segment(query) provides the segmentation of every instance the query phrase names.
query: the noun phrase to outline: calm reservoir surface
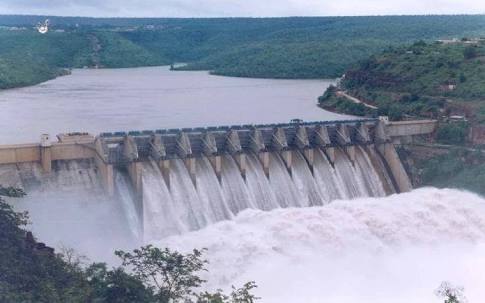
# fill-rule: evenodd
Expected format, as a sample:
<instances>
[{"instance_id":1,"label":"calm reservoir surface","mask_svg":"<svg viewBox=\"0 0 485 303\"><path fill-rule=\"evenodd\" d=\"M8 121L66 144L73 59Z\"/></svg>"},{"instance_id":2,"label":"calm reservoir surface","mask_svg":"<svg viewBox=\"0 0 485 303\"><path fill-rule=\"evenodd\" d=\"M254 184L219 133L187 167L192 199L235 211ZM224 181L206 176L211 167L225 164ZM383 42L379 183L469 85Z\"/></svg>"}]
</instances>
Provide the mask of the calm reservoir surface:
<instances>
[{"instance_id":1,"label":"calm reservoir surface","mask_svg":"<svg viewBox=\"0 0 485 303\"><path fill-rule=\"evenodd\" d=\"M329 80L281 80L237 78L213 76L205 72L170 72L167 67L93 70L74 70L72 75L58 78L32 87L0 91L0 144L38 142L41 133L55 135L62 132L87 131L95 134L105 131L117 131L228 125L241 124L286 122L294 118L299 118L307 121L341 119L342 116L319 109L316 105L317 99L333 81Z\"/></svg>"}]
</instances>

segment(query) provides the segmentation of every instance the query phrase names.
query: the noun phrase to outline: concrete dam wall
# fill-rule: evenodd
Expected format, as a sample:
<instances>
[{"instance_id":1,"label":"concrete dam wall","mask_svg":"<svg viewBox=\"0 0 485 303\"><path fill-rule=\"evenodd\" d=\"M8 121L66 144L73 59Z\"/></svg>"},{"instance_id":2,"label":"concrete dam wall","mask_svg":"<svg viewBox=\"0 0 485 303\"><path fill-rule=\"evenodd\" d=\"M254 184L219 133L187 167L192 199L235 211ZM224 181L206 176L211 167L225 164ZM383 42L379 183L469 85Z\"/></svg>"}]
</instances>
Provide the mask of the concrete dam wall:
<instances>
[{"instance_id":1,"label":"concrete dam wall","mask_svg":"<svg viewBox=\"0 0 485 303\"><path fill-rule=\"evenodd\" d=\"M420 131L408 123L402 131L398 125L371 119L362 120L321 122L163 130L121 133L104 133L95 137L85 134L59 135L57 142L52 142L48 136L43 136L40 143L0 147L0 184L22 187L28 192L41 192L58 191L95 194L93 198L120 205L128 229L137 237L150 240L201 228L214 222L230 219L241 211L250 208L266 210L282 207L301 207L323 205L337 199L347 199L370 196L382 196L410 190L411 185L394 148L393 141L417 135L426 135L432 132L432 120Z\"/></svg>"}]
</instances>

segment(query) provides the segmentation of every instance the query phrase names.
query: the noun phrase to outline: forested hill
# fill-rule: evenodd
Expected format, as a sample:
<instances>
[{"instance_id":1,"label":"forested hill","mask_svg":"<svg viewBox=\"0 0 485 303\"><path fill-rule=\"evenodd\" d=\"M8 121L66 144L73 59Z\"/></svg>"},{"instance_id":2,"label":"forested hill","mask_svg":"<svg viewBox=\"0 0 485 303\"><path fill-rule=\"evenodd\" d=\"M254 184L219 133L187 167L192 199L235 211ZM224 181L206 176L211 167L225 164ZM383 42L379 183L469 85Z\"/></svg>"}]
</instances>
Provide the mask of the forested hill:
<instances>
[{"instance_id":1,"label":"forested hill","mask_svg":"<svg viewBox=\"0 0 485 303\"><path fill-rule=\"evenodd\" d=\"M387 115L394 119L399 119L406 115L438 118L442 116L463 115L474 122L485 123L485 40L478 38L430 43L418 42L409 46L389 49L380 54L363 61L358 65L348 70L341 84L341 89L347 93L379 108L375 110L354 104L345 98L332 96L331 91L320 99L322 106L335 107L340 110L350 113L361 114Z\"/></svg>"},{"instance_id":2,"label":"forested hill","mask_svg":"<svg viewBox=\"0 0 485 303\"><path fill-rule=\"evenodd\" d=\"M357 62L381 51L392 45L408 44L421 39L428 40L457 37L485 35L485 16L402 16L380 17L325 17L257 18L186 19L88 18L36 16L0 16L0 88L14 87L36 83L52 78L58 73L58 68L91 66L112 67L148 66L184 62L190 63L184 69L210 70L216 74L249 77L286 78L328 78L340 76L345 70ZM36 32L32 26L47 18L51 20L51 29L45 36Z\"/></svg>"}]
</instances>

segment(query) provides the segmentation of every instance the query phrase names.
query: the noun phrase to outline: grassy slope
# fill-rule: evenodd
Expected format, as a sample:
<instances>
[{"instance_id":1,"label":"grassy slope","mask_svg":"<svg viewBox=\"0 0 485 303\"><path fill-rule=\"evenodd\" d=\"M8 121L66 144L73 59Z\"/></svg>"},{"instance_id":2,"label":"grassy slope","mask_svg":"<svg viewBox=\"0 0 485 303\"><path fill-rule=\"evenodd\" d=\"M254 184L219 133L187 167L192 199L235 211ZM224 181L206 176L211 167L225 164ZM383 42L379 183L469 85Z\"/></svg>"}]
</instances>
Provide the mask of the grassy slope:
<instances>
[{"instance_id":1,"label":"grassy slope","mask_svg":"<svg viewBox=\"0 0 485 303\"><path fill-rule=\"evenodd\" d=\"M442 44L436 43L426 44L420 42L410 46L396 48L387 50L362 62L346 72L346 76L341 86L355 96L379 107L378 114L385 115L398 119L405 114L413 116L424 116L436 118L444 114L465 114L474 121L485 122L485 42L474 44L459 43L453 44ZM456 84L456 89L448 91L442 87L447 84ZM472 51L473 56L467 56L466 52ZM325 105L325 101L322 97L322 104ZM329 104L336 100L328 100Z\"/></svg>"}]
</instances>

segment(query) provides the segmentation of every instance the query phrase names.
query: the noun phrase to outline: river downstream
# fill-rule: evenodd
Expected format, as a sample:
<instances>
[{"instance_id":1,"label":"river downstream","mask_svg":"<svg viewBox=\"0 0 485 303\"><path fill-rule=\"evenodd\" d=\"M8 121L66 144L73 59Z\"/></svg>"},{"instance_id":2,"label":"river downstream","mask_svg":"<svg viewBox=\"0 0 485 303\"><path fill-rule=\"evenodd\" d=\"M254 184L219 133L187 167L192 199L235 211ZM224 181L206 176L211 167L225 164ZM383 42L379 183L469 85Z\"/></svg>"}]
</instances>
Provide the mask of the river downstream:
<instances>
[{"instance_id":1,"label":"river downstream","mask_svg":"<svg viewBox=\"0 0 485 303\"><path fill-rule=\"evenodd\" d=\"M342 116L319 109L316 105L318 97L334 80L282 80L235 78L210 75L206 72L172 72L166 67L147 67L145 68L85 70L73 70L72 75L62 77L31 87L0 91L0 144L37 142L41 133L55 135L63 132L86 131L96 134L100 132L227 125L287 122L295 117L308 121L341 119Z\"/></svg>"}]
</instances>

